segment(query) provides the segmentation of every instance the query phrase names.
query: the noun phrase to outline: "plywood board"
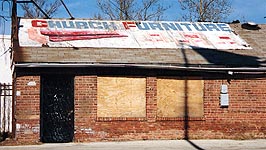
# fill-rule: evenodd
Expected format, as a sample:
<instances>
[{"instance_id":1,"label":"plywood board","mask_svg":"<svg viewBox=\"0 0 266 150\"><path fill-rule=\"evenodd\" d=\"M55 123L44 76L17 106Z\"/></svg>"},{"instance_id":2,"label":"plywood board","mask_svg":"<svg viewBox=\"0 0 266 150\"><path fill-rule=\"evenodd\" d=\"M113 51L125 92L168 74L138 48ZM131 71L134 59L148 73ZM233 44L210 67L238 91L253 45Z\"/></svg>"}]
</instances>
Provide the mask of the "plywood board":
<instances>
[{"instance_id":1,"label":"plywood board","mask_svg":"<svg viewBox=\"0 0 266 150\"><path fill-rule=\"evenodd\" d=\"M145 117L146 115L146 79L144 78L137 78L115 77L98 77L97 80L97 116L100 117Z\"/></svg>"},{"instance_id":2,"label":"plywood board","mask_svg":"<svg viewBox=\"0 0 266 150\"><path fill-rule=\"evenodd\" d=\"M157 94L158 98L157 107L157 116L160 117L183 117L187 114L190 117L202 117L203 115L203 80L188 80L168 79L158 79L157 82Z\"/></svg>"}]
</instances>

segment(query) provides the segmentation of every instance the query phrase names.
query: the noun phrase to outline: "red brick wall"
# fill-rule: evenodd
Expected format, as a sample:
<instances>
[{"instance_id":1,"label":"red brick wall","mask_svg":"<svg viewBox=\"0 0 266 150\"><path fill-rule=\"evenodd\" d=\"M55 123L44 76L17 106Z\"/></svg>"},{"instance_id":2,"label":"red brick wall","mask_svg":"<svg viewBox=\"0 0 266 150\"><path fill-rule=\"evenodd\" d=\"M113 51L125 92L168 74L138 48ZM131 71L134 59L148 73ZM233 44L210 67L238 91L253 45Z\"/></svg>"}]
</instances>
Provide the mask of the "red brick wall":
<instances>
[{"instance_id":1,"label":"red brick wall","mask_svg":"<svg viewBox=\"0 0 266 150\"><path fill-rule=\"evenodd\" d=\"M205 121L204 127L207 129L213 132L209 135L207 134L203 137L232 138L266 138L266 101L266 80L232 80L228 86L229 100L229 108L219 108L219 91L222 81L213 80L209 81L205 81L205 95L204 99Z\"/></svg>"},{"instance_id":2,"label":"red brick wall","mask_svg":"<svg viewBox=\"0 0 266 150\"><path fill-rule=\"evenodd\" d=\"M40 77L38 76L24 76L22 77L18 77L16 78L15 89L15 94L17 95L15 99L15 118L13 118L17 121L15 123L16 128L15 137L18 141L39 141L40 133L40 81ZM29 82L34 83L30 85L29 86ZM33 84L36 83L36 85Z\"/></svg>"},{"instance_id":3,"label":"red brick wall","mask_svg":"<svg viewBox=\"0 0 266 150\"><path fill-rule=\"evenodd\" d=\"M146 82L146 113L147 121L150 122L154 122L156 121L157 111L157 81L156 77L147 77Z\"/></svg>"},{"instance_id":4,"label":"red brick wall","mask_svg":"<svg viewBox=\"0 0 266 150\"><path fill-rule=\"evenodd\" d=\"M109 120L97 120L96 100L97 88L90 86L97 86L95 75L91 77L79 77L75 80L84 87L81 93L88 95L87 98L84 97L83 101L94 101L89 107L82 107L83 110L79 109L78 111L91 112L89 115L81 115L87 123L82 122L78 124L77 111L78 108L76 108L76 126L82 124L83 129L81 128L76 128L76 141L128 140L155 139L182 139L186 135L190 138L196 139L201 138L224 138L237 139L260 138L266 138L266 122L264 121L266 117L266 105L265 101L266 93L266 80L232 80L230 85L226 80L205 80L204 88L204 117L200 119L198 118L188 118L188 120L180 118L179 120L160 120L156 118L157 103L156 90L156 77L147 77L146 99L147 101L147 115L145 120L113 120L109 118ZM230 98L229 107L227 108L220 108L220 88L221 84L228 84ZM80 96L77 87L76 98ZM82 101L76 101L76 105L83 103ZM89 96L91 92L95 93Z\"/></svg>"},{"instance_id":5,"label":"red brick wall","mask_svg":"<svg viewBox=\"0 0 266 150\"><path fill-rule=\"evenodd\" d=\"M147 77L146 98L146 119L140 118L126 118L119 120L110 118L102 119L97 119L97 76L75 76L75 134L74 141L78 142L93 141L110 141L131 140L154 139L181 139L186 136L191 139L214 138L246 139L253 138L266 138L266 105L265 101L266 97L266 79L248 80L232 80L230 85L224 80L204 80L204 118L190 118L186 119L182 118L173 120L160 120L156 118L157 104L157 81L157 77ZM39 77L29 76L17 78L16 90L21 92L21 96L16 96L16 123L18 127L16 131L16 138L19 140L39 140L39 112L40 86ZM221 84L228 84L229 96L230 101L228 108L221 108L219 103L220 89ZM27 86L27 82L35 80L37 84L35 87L31 86Z\"/></svg>"},{"instance_id":6,"label":"red brick wall","mask_svg":"<svg viewBox=\"0 0 266 150\"><path fill-rule=\"evenodd\" d=\"M76 76L75 79L75 117L74 115L75 121L75 141L83 141L94 140L95 137L97 137L90 133L95 131L93 131L89 130L94 126L95 126L97 114L97 109L96 111L97 105L97 77L95 76Z\"/></svg>"}]
</instances>

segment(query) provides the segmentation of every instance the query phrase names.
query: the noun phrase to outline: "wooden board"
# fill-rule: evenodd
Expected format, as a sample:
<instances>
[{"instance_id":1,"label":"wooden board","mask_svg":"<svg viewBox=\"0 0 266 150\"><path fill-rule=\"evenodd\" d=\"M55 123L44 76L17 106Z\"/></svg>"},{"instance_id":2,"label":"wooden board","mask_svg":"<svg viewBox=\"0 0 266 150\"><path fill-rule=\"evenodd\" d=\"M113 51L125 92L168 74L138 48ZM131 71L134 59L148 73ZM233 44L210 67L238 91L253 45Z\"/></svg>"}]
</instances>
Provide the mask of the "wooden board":
<instances>
[{"instance_id":1,"label":"wooden board","mask_svg":"<svg viewBox=\"0 0 266 150\"><path fill-rule=\"evenodd\" d=\"M98 77L97 80L97 116L100 117L145 117L146 115L146 79L144 78L137 78L115 77Z\"/></svg>"},{"instance_id":2,"label":"wooden board","mask_svg":"<svg viewBox=\"0 0 266 150\"><path fill-rule=\"evenodd\" d=\"M189 80L169 79L158 79L157 82L157 108L157 116L160 117L184 117L186 113L190 117L202 117L204 112L203 111L203 86L204 88L203 80Z\"/></svg>"}]
</instances>

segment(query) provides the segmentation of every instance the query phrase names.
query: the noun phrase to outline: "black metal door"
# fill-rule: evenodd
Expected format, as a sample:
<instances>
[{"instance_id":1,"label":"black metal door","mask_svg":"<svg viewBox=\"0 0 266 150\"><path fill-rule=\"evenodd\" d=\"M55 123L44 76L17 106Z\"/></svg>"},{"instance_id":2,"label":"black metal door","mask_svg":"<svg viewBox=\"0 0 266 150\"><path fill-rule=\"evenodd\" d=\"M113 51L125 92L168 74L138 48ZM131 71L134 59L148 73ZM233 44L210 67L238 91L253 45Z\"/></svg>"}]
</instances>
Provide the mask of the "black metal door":
<instances>
[{"instance_id":1,"label":"black metal door","mask_svg":"<svg viewBox=\"0 0 266 150\"><path fill-rule=\"evenodd\" d=\"M41 77L41 137L41 141L49 143L70 142L73 140L74 132L74 77L65 75L46 75Z\"/></svg>"}]
</instances>

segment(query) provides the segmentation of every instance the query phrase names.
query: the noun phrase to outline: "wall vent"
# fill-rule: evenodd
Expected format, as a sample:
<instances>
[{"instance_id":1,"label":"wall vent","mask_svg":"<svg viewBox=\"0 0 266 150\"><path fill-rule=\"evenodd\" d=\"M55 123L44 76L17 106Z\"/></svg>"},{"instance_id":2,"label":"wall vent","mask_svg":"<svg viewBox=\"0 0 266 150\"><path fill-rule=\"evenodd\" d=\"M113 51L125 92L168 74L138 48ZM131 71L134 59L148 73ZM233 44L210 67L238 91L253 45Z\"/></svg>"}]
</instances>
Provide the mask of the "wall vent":
<instances>
[{"instance_id":1,"label":"wall vent","mask_svg":"<svg viewBox=\"0 0 266 150\"><path fill-rule=\"evenodd\" d=\"M244 29L251 30L257 30L262 29L258 26L259 25L253 22L248 22L243 24L240 26Z\"/></svg>"}]
</instances>

